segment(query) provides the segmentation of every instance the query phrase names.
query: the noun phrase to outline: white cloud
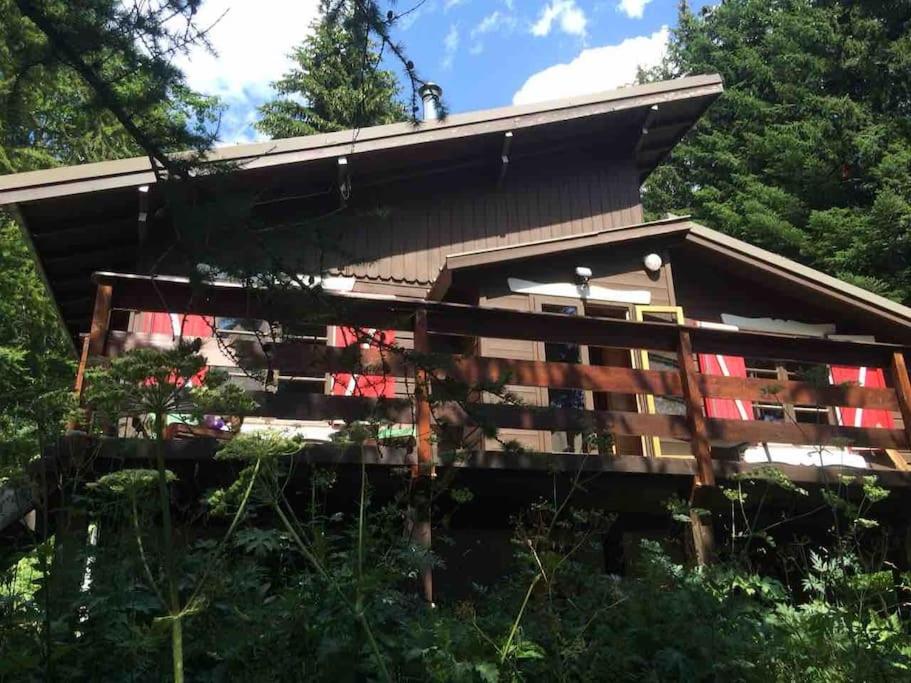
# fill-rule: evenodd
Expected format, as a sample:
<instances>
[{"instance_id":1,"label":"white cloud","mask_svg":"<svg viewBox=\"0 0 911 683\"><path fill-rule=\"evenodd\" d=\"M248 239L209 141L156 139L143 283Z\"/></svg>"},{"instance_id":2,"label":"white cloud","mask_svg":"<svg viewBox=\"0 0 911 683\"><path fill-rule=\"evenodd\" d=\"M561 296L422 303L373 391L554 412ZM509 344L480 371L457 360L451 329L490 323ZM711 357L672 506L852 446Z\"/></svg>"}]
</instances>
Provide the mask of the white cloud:
<instances>
[{"instance_id":1,"label":"white cloud","mask_svg":"<svg viewBox=\"0 0 911 683\"><path fill-rule=\"evenodd\" d=\"M483 37L487 34L498 32L502 32L507 33L513 31L517 24L516 18L510 14L496 10L482 18L480 22L471 29L470 36L472 44L468 51L473 55L479 54L484 50Z\"/></svg>"},{"instance_id":2,"label":"white cloud","mask_svg":"<svg viewBox=\"0 0 911 683\"><path fill-rule=\"evenodd\" d=\"M652 0L620 0L617 6L617 10L630 18L642 18L644 13L645 8Z\"/></svg>"},{"instance_id":3,"label":"white cloud","mask_svg":"<svg viewBox=\"0 0 911 683\"><path fill-rule=\"evenodd\" d=\"M310 34L310 24L318 14L319 0L270 0L267 10L258 0L209 0L201 4L197 17L199 27L214 26L209 34L209 39L216 51L216 55L208 54L203 48L193 48L188 55L179 57L175 62L186 74L189 85L197 91L221 97L229 108L222 120L221 139L230 142L243 142L260 138L251 126L255 118L254 108L272 96L271 82L281 77L291 66L288 54Z\"/></svg>"},{"instance_id":4,"label":"white cloud","mask_svg":"<svg viewBox=\"0 0 911 683\"><path fill-rule=\"evenodd\" d=\"M523 104L602 91L634 83L638 67L651 67L659 64L665 53L669 35L669 28L665 26L649 36L641 36L625 39L621 43L583 50L577 57L567 64L556 64L532 75L513 96L513 104Z\"/></svg>"},{"instance_id":5,"label":"white cloud","mask_svg":"<svg viewBox=\"0 0 911 683\"><path fill-rule=\"evenodd\" d=\"M554 24L558 23L559 27L563 32L571 35L584 36L586 31L587 18L583 10L576 5L575 0L552 0L549 4L542 8L539 18L531 27L531 33L536 36L541 37L547 36L551 31Z\"/></svg>"},{"instance_id":6,"label":"white cloud","mask_svg":"<svg viewBox=\"0 0 911 683\"><path fill-rule=\"evenodd\" d=\"M460 38L458 26L452 23L444 39L444 56L441 64L442 70L448 70L452 68L455 56L459 46Z\"/></svg>"},{"instance_id":7,"label":"white cloud","mask_svg":"<svg viewBox=\"0 0 911 683\"><path fill-rule=\"evenodd\" d=\"M451 9L467 2L467 0L444 0L444 12L448 12Z\"/></svg>"}]
</instances>

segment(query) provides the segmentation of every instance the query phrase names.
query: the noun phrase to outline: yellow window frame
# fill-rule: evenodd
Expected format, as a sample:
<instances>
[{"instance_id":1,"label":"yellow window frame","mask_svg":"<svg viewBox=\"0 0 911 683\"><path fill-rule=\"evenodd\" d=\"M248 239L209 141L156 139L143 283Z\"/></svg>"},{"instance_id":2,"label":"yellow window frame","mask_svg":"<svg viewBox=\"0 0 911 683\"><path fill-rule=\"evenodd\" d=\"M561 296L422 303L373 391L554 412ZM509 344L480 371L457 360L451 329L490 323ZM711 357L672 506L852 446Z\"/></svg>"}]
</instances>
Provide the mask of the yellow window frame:
<instances>
[{"instance_id":1,"label":"yellow window frame","mask_svg":"<svg viewBox=\"0 0 911 683\"><path fill-rule=\"evenodd\" d=\"M644 322L645 315L649 313L658 313L673 314L677 324L683 325L685 321L683 309L679 306L659 305L635 305L634 310L634 317L637 322ZM651 443L651 452L656 457L692 457L690 456L663 456L659 436L642 436L644 452L648 452L648 444ZM645 412L652 414L657 414L655 395L648 394L644 396L644 404ZM646 370L650 369L647 349L638 349L636 353L639 367Z\"/></svg>"}]
</instances>

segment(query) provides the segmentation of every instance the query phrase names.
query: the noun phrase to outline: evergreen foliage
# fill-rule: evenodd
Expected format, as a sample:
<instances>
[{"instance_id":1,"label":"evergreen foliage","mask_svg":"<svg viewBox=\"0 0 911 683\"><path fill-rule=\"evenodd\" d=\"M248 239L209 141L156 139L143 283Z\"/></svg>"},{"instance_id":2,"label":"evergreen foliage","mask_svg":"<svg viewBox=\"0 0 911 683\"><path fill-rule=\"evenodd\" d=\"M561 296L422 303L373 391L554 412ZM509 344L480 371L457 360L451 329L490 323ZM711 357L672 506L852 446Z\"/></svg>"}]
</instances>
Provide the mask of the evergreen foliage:
<instances>
[{"instance_id":1,"label":"evergreen foliage","mask_svg":"<svg viewBox=\"0 0 911 683\"><path fill-rule=\"evenodd\" d=\"M361 503L341 502L337 493L342 470L292 465L301 444L274 434L258 434L238 436L220 452L225 465L239 465L235 480L200 501L184 500L189 527L162 538L154 489L162 475L150 469L126 470L102 477L75 502L98 522L102 540L75 560L81 568L91 556L91 580L70 595L69 611L81 614L75 638L59 620L42 632L44 583L42 573L32 571L0 595L0 679L45 680L50 656L51 679L157 681L168 677L169 630L175 616L163 617L165 576L173 572L183 608L178 615L186 634L182 658L188 680L318 681L367 680L496 681L502 680L619 681L905 681L911 674L911 645L902 611L911 583L875 550L890 535L875 522L875 508L887 495L870 476L859 483L848 477L825 490L816 517L831 520L831 538L816 546L787 528L798 520L763 513L767 496L804 496L782 476L739 481L730 491L730 517L747 521L720 563L700 570L680 563L677 530L669 524L664 543L643 542L625 577L600 572L601 542L613 519L574 505L572 497L543 500L517 518L513 539L514 559L500 581L475 587L458 598L442 595L430 610L414 590L414 578L425 559L403 533L400 504L374 500L369 470L360 469ZM190 484L165 471L164 478L176 491ZM171 545L173 570L156 562ZM438 496L457 496L457 490L437 489ZM445 529L438 530L437 545L445 544Z\"/></svg>"},{"instance_id":2,"label":"evergreen foliage","mask_svg":"<svg viewBox=\"0 0 911 683\"><path fill-rule=\"evenodd\" d=\"M383 56L367 31L362 16L362 3L322 0L320 13L312 27L313 32L292 54L295 65L285 76L273 84L279 96L260 108L261 118L255 127L273 138L302 136L397 122L407 119L403 105L398 99L399 87L394 73L381 67Z\"/></svg>"},{"instance_id":3,"label":"evergreen foliage","mask_svg":"<svg viewBox=\"0 0 911 683\"><path fill-rule=\"evenodd\" d=\"M694 15L683 1L664 66L647 75L654 80L694 73L719 72L724 79L726 91L645 185L644 203L651 216L688 213L706 225L906 303L911 301L911 74L911 3L881 0L858 3L839 0L728 0Z\"/></svg>"}]
</instances>

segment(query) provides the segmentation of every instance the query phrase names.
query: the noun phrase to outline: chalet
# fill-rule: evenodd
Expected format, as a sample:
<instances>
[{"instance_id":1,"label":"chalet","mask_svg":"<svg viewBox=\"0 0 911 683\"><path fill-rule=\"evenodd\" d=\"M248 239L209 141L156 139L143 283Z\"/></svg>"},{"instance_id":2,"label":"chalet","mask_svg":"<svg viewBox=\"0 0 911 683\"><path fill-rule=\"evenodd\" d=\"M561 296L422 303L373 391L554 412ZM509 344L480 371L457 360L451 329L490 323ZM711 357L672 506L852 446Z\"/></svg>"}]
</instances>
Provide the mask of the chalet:
<instances>
[{"instance_id":1,"label":"chalet","mask_svg":"<svg viewBox=\"0 0 911 683\"><path fill-rule=\"evenodd\" d=\"M288 253L308 283L321 283L323 324L279 340L268 349L270 392L262 392L260 414L245 420L242 430L271 426L303 434L315 444L327 441L339 423L382 412L392 433L410 437L414 447L377 443L354 453L309 448L302 458L335 463L367 462L378 471L412 465L416 476L457 467L478 495L466 526L495 533L490 513L550 493L580 468L601 474L583 495L587 502L647 520L671 493L695 497L737 474L774 462L802 485L819 487L845 473L873 473L896 491L907 486L911 399L905 356L911 346L911 309L676 215L646 221L640 197L641 184L724 90L718 75L699 75L574 98L383 126L217 149L209 161L231 163L224 186L256 195L254 213L261 229L291 229ZM234 367L219 339L244 340L263 319L287 317L299 292L267 297L214 276L202 288L191 286L186 267L166 253L175 233L162 178L147 158L136 158L0 177L0 204L15 211L81 363L139 346L172 344L175 336L203 337L210 364ZM364 359L375 355L381 343L450 356L440 373L473 381L505 381L516 402L475 395L474 410L450 409L445 420L429 407L437 377L394 361L379 375L340 367L332 348L361 343ZM447 447L450 430L467 431L478 413L498 423L497 437L475 435L455 458ZM173 458L211 461L211 441L186 437L173 443Z\"/></svg>"}]
</instances>

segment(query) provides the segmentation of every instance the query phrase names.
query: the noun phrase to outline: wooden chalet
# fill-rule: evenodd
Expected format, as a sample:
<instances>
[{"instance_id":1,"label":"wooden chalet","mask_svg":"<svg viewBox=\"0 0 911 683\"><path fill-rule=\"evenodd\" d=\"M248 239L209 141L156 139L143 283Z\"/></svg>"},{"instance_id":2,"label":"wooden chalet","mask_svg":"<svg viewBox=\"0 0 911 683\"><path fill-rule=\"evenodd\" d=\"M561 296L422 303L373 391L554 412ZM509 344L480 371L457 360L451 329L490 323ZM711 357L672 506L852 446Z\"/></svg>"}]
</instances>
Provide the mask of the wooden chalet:
<instances>
[{"instance_id":1,"label":"wooden chalet","mask_svg":"<svg viewBox=\"0 0 911 683\"><path fill-rule=\"evenodd\" d=\"M660 514L667 495L707 491L734 475L774 462L802 485L821 486L843 474L874 474L897 491L911 483L906 456L911 447L911 387L905 361L911 344L911 309L681 217L644 220L640 185L723 91L720 76L701 75L564 100L455 115L445 118L223 148L211 160L233 163L227 184L257 194L256 215L266 229L306 216L333 213L333 221L298 229L302 273L322 283L325 324L308 336L290 335L270 351L274 390L261 393L260 415L245 420L243 430L271 426L303 434L314 443L328 440L338 423L380 414L414 440L414 448L376 444L353 453L313 447L302 458L356 464L363 457L378 470L411 465L419 475L457 467L477 491L475 524L483 527L484 506L505 506L551 492L554 478L583 469L602 473L585 501L640 515ZM302 292L267 297L233 282L211 281L199 292L181 271L148 273L172 235L164 194L148 159L138 158L0 177L0 203L15 212L82 363L134 347L172 344L175 335L240 338L251 331L237 321L280 316ZM455 405L429 408L435 380L403 358L388 359L383 378L341 367L338 348L352 343L355 328L409 348L448 355L439 373L472 382L505 380L521 404L499 402L479 394L474 411ZM469 428L477 414L498 423L498 437L477 437L468 453L449 453L445 430ZM211 460L212 444L204 439L182 439L169 451L175 460ZM208 340L209 363L231 367L232 363ZM367 366L380 351L363 343ZM320 233L318 260L311 231Z\"/></svg>"}]
</instances>

